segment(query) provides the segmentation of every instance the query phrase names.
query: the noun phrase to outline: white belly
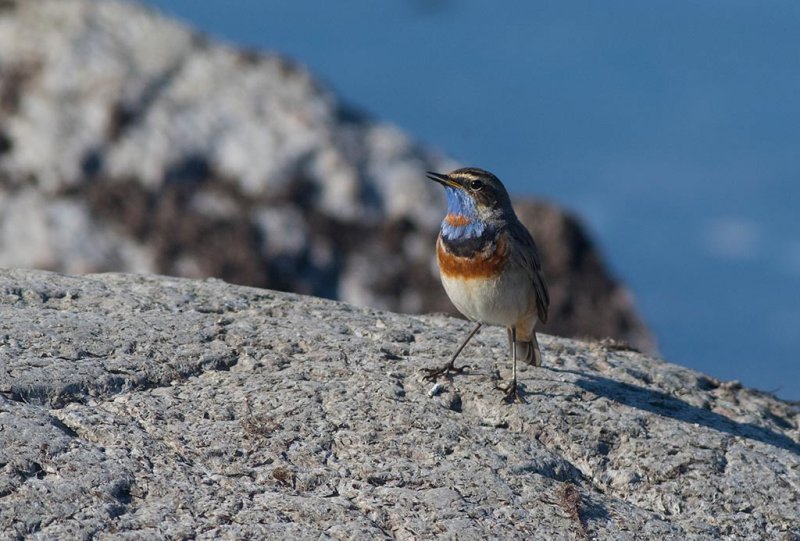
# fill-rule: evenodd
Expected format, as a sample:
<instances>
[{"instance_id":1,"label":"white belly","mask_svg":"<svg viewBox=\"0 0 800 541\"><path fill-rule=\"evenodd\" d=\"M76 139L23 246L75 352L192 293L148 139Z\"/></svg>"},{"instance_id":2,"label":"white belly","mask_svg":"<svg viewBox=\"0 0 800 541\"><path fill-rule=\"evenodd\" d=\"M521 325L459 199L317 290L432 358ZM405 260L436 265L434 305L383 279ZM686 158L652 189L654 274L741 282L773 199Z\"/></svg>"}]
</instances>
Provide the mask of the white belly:
<instances>
[{"instance_id":1,"label":"white belly","mask_svg":"<svg viewBox=\"0 0 800 541\"><path fill-rule=\"evenodd\" d=\"M458 279L441 275L443 285L448 296L459 312L474 321L510 327L528 315L535 306L534 292L530 279L524 272L507 272L496 278L482 278Z\"/></svg>"}]
</instances>

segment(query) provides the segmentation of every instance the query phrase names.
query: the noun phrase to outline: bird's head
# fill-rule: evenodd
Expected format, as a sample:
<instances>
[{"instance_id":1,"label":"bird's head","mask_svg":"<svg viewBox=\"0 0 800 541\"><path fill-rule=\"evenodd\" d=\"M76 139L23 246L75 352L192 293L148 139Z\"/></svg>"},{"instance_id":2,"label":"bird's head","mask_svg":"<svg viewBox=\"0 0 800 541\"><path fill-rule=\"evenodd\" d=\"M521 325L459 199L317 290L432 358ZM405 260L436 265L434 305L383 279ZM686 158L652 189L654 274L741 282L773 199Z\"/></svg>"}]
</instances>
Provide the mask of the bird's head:
<instances>
[{"instance_id":1,"label":"bird's head","mask_svg":"<svg viewBox=\"0 0 800 541\"><path fill-rule=\"evenodd\" d=\"M428 172L427 177L445 186L448 203L448 213L442 223L442 231L445 236L456 237L481 235L486 228L506 219L510 213L513 217L513 211L508 193L500 180L490 172L477 168L461 168L446 174Z\"/></svg>"}]
</instances>

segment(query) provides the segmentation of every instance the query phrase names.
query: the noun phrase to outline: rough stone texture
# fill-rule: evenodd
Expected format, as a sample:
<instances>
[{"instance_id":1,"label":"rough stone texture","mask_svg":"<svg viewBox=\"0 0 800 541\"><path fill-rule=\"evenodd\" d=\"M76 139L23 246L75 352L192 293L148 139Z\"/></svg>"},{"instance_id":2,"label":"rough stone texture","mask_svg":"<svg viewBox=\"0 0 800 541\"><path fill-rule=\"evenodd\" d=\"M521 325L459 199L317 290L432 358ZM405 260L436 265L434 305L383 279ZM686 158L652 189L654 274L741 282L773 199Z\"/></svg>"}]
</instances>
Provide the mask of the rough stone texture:
<instances>
[{"instance_id":1,"label":"rough stone texture","mask_svg":"<svg viewBox=\"0 0 800 541\"><path fill-rule=\"evenodd\" d=\"M119 270L196 277L216 276L231 282L343 299L357 304L408 312L453 311L439 283L432 255L436 230L445 210L441 188L424 178L424 170L449 170L457 164L413 142L397 130L345 107L304 69L275 54L257 54L217 44L136 4L96 0L45 0L10 2L0 2L0 267L31 267L77 273ZM652 338L638 316L628 292L612 278L581 225L564 211L540 202L519 201L520 214L542 245L546 275L553 291L552 323L544 331L565 335L620 338L643 350L655 349Z\"/></svg>"},{"instance_id":2,"label":"rough stone texture","mask_svg":"<svg viewBox=\"0 0 800 541\"><path fill-rule=\"evenodd\" d=\"M0 272L0 536L4 539L242 539L422 539L438 537L465 539L800 539L800 409L797 405L624 349L616 344L541 337L546 367L521 370L527 404L504 405L494 384L509 371L504 330L489 327L463 353L471 373L434 387L421 379L420 369L443 362L468 329L466 322L445 316L399 315L316 298L229 285L221 281L110 274L73 277L38 271Z\"/></svg>"}]
</instances>

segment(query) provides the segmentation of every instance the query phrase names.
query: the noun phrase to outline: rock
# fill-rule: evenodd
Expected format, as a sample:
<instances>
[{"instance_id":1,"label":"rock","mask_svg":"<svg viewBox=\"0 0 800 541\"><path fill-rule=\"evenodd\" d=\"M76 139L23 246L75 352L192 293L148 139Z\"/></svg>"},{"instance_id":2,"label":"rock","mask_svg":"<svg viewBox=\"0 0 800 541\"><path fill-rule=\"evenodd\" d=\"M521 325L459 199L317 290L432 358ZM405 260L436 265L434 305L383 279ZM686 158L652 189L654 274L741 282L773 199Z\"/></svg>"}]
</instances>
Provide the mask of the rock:
<instances>
[{"instance_id":1,"label":"rock","mask_svg":"<svg viewBox=\"0 0 800 541\"><path fill-rule=\"evenodd\" d=\"M0 266L41 268L76 273L111 271L145 272L192 277L218 277L231 282L341 299L361 305L417 313L454 310L440 285L433 258L436 231L444 213L443 193L423 175L426 170L447 171L457 166L453 161L417 144L396 129L345 106L303 68L278 55L254 53L219 44L141 6L113 0L39 0L35 2L3 2L0 11ZM552 318L545 331L570 336L612 337L653 352L654 340L638 315L629 292L612 277L584 228L570 214L547 203L519 200L521 216L541 244L546 275L552 287Z\"/></svg>"},{"instance_id":2,"label":"rock","mask_svg":"<svg viewBox=\"0 0 800 541\"><path fill-rule=\"evenodd\" d=\"M17 270L0 272L0 530L5 538L186 538L209 539L271 538L650 539L797 539L800 535L800 408L793 404L625 349L622 345L542 336L545 368L523 367L520 373L527 403L504 405L494 383L509 374L505 331L488 327L465 349L462 361L472 367L469 375L441 382L437 393L421 376L420 369L444 362L469 325L448 316L399 315L311 297L205 281L138 275L103 274L81 277Z\"/></svg>"}]
</instances>

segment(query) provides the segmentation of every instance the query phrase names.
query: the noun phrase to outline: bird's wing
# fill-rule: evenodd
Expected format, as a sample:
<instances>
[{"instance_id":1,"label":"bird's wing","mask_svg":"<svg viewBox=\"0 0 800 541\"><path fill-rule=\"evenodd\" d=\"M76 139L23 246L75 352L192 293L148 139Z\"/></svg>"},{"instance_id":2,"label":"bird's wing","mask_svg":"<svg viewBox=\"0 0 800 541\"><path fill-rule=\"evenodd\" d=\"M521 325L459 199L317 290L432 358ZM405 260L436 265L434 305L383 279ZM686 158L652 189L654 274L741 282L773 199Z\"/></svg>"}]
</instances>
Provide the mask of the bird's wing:
<instances>
[{"instance_id":1,"label":"bird's wing","mask_svg":"<svg viewBox=\"0 0 800 541\"><path fill-rule=\"evenodd\" d=\"M515 246L511 256L529 273L535 289L538 317L542 323L546 323L550 301L549 295L542 271L540 254L532 237L528 230L518 220L508 224L507 230L513 241L511 246Z\"/></svg>"}]
</instances>

